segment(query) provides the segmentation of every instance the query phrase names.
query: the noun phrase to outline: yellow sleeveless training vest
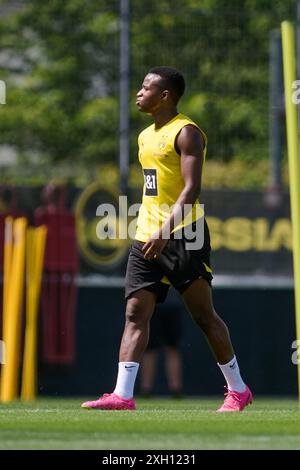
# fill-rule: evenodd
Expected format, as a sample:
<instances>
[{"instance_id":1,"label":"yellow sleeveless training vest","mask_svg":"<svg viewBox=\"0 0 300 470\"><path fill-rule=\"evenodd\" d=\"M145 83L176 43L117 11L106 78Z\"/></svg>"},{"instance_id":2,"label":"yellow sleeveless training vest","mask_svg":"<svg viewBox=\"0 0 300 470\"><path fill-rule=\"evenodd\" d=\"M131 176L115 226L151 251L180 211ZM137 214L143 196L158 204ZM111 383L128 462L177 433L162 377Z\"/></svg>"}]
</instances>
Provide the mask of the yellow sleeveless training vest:
<instances>
[{"instance_id":1,"label":"yellow sleeveless training vest","mask_svg":"<svg viewBox=\"0 0 300 470\"><path fill-rule=\"evenodd\" d=\"M187 125L192 125L198 128L202 134L205 142L204 153L204 159L206 154L207 142L207 138L204 132L190 119L182 114L178 114L171 120L162 127L156 130L154 123L141 132L138 138L139 154L139 160L143 169L144 177L143 197L137 222L137 228L135 239L144 242L148 240L162 225L169 216L175 203L184 187L184 181L181 174L181 166L180 157L175 148L175 141L176 137L182 128ZM203 215L203 211L197 199L191 211L180 224L175 227L174 231L179 229L193 222Z\"/></svg>"}]
</instances>

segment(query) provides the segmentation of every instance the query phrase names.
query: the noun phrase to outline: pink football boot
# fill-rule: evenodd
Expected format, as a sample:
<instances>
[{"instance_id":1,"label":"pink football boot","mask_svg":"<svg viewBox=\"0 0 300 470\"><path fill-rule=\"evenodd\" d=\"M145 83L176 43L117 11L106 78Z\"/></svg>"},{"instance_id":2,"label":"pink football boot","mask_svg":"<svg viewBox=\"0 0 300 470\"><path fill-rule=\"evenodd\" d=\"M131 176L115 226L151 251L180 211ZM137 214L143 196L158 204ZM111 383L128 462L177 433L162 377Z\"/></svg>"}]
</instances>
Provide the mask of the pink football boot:
<instances>
[{"instance_id":1,"label":"pink football boot","mask_svg":"<svg viewBox=\"0 0 300 470\"><path fill-rule=\"evenodd\" d=\"M252 403L253 397L251 391L247 385L245 392L240 393L235 391L228 390L227 386L223 387L228 391L225 394L225 399L223 405L216 412L229 412L242 411L247 405Z\"/></svg>"},{"instance_id":2,"label":"pink football boot","mask_svg":"<svg viewBox=\"0 0 300 470\"><path fill-rule=\"evenodd\" d=\"M109 394L105 394L97 400L93 401L87 401L81 405L82 408L100 410L135 410L136 406L133 399L125 399L113 393Z\"/></svg>"}]
</instances>

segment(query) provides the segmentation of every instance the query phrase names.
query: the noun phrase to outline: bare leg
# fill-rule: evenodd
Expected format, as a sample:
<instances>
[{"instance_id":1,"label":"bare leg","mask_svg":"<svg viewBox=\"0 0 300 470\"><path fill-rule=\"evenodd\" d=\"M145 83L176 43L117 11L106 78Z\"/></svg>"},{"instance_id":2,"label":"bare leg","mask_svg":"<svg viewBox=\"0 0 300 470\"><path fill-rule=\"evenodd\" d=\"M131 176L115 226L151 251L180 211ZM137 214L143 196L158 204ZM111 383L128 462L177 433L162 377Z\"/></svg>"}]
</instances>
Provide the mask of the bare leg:
<instances>
[{"instance_id":1,"label":"bare leg","mask_svg":"<svg viewBox=\"0 0 300 470\"><path fill-rule=\"evenodd\" d=\"M194 320L203 331L207 339L213 353L217 361L221 364L226 364L234 357L234 351L232 346L228 329L226 325L223 321L217 314L214 309L212 299L211 289L205 279L201 278L194 281L190 287L183 293L184 300Z\"/></svg>"},{"instance_id":2,"label":"bare leg","mask_svg":"<svg viewBox=\"0 0 300 470\"><path fill-rule=\"evenodd\" d=\"M156 294L153 293L144 289L141 289L131 295L127 302L126 309L126 319L125 326L120 347L119 358L119 362L126 362L131 361L139 363L148 343L149 335L149 323L155 308L156 300Z\"/></svg>"},{"instance_id":3,"label":"bare leg","mask_svg":"<svg viewBox=\"0 0 300 470\"><path fill-rule=\"evenodd\" d=\"M154 349L150 349L152 350L147 350L144 354L141 366L141 390L143 394L150 394L153 388L156 365L158 353L158 351Z\"/></svg>"},{"instance_id":4,"label":"bare leg","mask_svg":"<svg viewBox=\"0 0 300 470\"><path fill-rule=\"evenodd\" d=\"M166 372L168 383L169 390L174 393L180 393L182 390L182 367L181 356L177 348L168 346L165 349L165 364Z\"/></svg>"}]
</instances>

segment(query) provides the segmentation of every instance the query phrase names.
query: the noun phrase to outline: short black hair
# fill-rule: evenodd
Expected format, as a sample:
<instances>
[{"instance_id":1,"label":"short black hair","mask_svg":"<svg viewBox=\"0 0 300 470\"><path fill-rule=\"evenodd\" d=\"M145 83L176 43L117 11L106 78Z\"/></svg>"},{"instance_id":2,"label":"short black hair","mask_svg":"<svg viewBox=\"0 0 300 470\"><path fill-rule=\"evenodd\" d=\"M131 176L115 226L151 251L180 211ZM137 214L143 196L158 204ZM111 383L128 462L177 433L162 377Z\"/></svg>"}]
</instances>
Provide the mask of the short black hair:
<instances>
[{"instance_id":1,"label":"short black hair","mask_svg":"<svg viewBox=\"0 0 300 470\"><path fill-rule=\"evenodd\" d=\"M164 82L163 86L170 90L176 104L184 93L185 89L185 80L181 72L176 69L172 67L164 66L158 66L150 69L149 73L158 75L162 78Z\"/></svg>"}]
</instances>

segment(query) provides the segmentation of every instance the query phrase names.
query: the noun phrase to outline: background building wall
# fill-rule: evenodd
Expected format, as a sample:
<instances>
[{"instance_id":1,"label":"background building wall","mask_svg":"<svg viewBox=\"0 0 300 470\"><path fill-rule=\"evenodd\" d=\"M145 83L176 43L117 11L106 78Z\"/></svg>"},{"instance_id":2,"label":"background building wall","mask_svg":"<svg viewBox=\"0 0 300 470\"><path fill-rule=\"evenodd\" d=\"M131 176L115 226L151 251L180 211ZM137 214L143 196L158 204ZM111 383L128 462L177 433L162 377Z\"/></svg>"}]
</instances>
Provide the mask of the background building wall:
<instances>
[{"instance_id":1,"label":"background building wall","mask_svg":"<svg viewBox=\"0 0 300 470\"><path fill-rule=\"evenodd\" d=\"M230 328L233 342L245 380L252 386L254 393L270 395L295 395L297 391L296 366L291 362L292 351L291 346L295 336L293 293L291 289L216 289L213 292L216 309ZM118 351L124 320L124 311L123 288L80 288L77 311L77 359L73 366L41 366L39 372L39 394L44 395L98 395L114 389L118 360ZM181 349L183 356L183 368L184 394L189 395L211 395L219 394L223 387L224 381L201 332L193 322L182 303L183 337L181 343ZM163 369L163 359L161 356L154 393L168 394ZM180 297L174 291L169 294L168 305L181 303Z\"/></svg>"}]
</instances>

